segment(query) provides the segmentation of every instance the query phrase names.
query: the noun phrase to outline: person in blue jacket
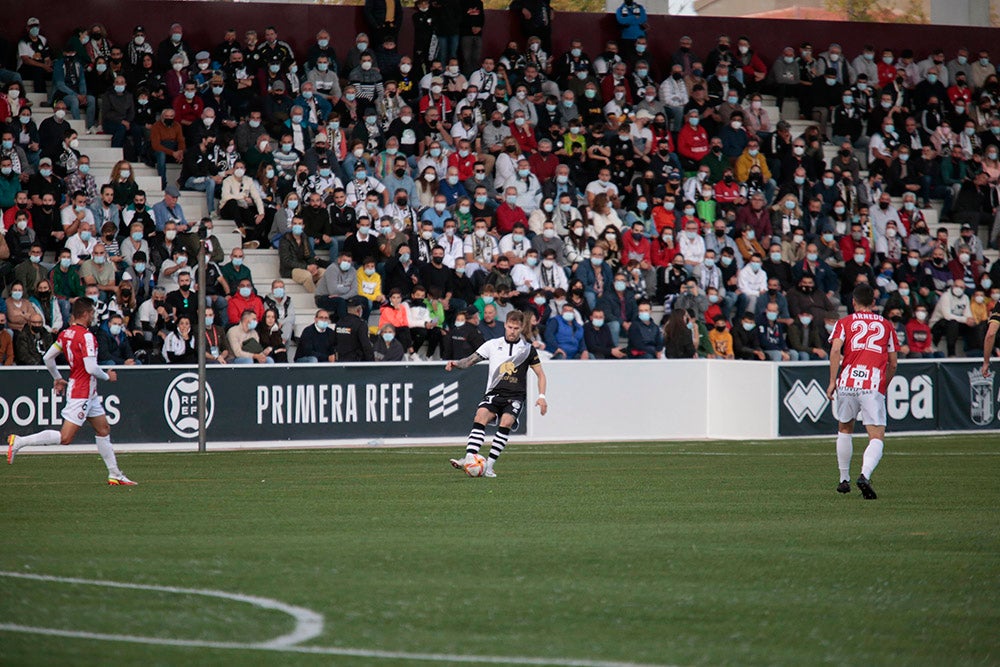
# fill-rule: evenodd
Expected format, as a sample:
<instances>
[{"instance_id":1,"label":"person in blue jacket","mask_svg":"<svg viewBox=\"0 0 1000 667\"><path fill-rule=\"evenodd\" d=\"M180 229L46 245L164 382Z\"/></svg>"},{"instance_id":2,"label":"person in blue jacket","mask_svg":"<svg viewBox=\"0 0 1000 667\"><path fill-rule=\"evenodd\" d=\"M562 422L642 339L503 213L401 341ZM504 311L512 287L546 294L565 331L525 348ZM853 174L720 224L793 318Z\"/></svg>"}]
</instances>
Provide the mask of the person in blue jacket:
<instances>
[{"instance_id":1,"label":"person in blue jacket","mask_svg":"<svg viewBox=\"0 0 1000 667\"><path fill-rule=\"evenodd\" d=\"M646 36L647 13L644 7L633 0L624 0L623 4L619 6L615 12L617 22L621 27L621 34L620 45L628 56L634 53L634 46L637 39Z\"/></svg>"},{"instance_id":2,"label":"person in blue jacket","mask_svg":"<svg viewBox=\"0 0 1000 667\"><path fill-rule=\"evenodd\" d=\"M584 328L582 323L577 320L578 315L574 307L568 303L564 303L560 317L551 317L546 324L545 337L546 349L553 353L553 359L585 359L589 357L584 341Z\"/></svg>"}]
</instances>

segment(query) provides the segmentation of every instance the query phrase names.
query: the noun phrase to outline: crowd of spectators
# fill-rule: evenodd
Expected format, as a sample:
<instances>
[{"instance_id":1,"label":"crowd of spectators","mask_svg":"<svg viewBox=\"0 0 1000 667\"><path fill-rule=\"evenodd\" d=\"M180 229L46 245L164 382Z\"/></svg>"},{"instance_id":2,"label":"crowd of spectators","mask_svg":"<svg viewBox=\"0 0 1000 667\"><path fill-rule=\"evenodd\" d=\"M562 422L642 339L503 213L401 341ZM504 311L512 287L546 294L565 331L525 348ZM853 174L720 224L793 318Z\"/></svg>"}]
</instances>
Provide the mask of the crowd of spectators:
<instances>
[{"instance_id":1,"label":"crowd of spectators","mask_svg":"<svg viewBox=\"0 0 1000 667\"><path fill-rule=\"evenodd\" d=\"M551 53L552 11L544 0L515 2L527 39L510 41L501 53L481 53L485 16L480 0L418 0L412 14L414 49L407 55L396 48L404 10L398 2L369 1L365 15L372 28L348 45L332 43L326 30L297 52L269 25L263 31L226 29L219 44L191 44L178 23L164 35L109 35L100 23L49 39L33 17L18 38L16 63L0 71L0 195L4 232L0 239L0 363L36 365L77 298L95 300L101 364L194 363L202 335L212 363L460 358L503 331L504 317L515 308L529 313L526 334L548 358L719 358L801 360L826 358L828 332L859 282L873 284L881 311L895 324L906 357L953 355L961 337L967 354L980 347L989 310L1000 297L1000 262L987 263L982 239L997 248L1000 165L1000 84L988 50L931 51L919 60L912 50L866 46L860 54L844 54L839 45L792 44L770 59L745 36L700 46L684 36L670 60L646 59L645 9L628 1L616 11L623 38L597 45L580 36L562 53ZM86 133L105 133L124 156L98 184L68 118L85 118ZM281 277L259 294L244 252L274 249ZM319 309L299 336L287 284L300 284ZM797 100L801 133L769 112L763 95ZM204 197L209 216L189 221L179 203L182 189ZM232 220L241 239L227 257L212 228L220 220ZM156 169L163 189L149 196L134 181L140 162ZM926 220L933 201L940 202L942 218L962 226L958 237ZM195 286L194 267L203 244L208 256L207 281ZM49 95L42 105L28 102L25 86ZM205 331L198 331L199 300L209 305Z\"/></svg>"}]
</instances>

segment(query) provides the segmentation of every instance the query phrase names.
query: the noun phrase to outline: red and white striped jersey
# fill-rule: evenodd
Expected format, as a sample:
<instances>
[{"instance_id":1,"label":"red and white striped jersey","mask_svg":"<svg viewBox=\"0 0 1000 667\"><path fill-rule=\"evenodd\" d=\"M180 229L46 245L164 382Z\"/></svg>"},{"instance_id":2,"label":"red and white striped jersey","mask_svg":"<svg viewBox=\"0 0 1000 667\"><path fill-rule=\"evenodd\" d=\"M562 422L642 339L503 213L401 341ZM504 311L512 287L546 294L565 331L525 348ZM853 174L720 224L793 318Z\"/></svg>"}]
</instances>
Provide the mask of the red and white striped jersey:
<instances>
[{"instance_id":1,"label":"red and white striped jersey","mask_svg":"<svg viewBox=\"0 0 1000 667\"><path fill-rule=\"evenodd\" d=\"M837 384L839 388L854 391L877 391L885 395L887 383L886 373L889 353L897 352L898 342L893 325L880 315L868 312L859 312L840 319L835 326L829 341L839 340L843 341L843 358Z\"/></svg>"},{"instance_id":2,"label":"red and white striped jersey","mask_svg":"<svg viewBox=\"0 0 1000 667\"><path fill-rule=\"evenodd\" d=\"M91 375L86 368L85 361L86 357L93 357L95 365L97 361L97 345L96 338L86 327L75 324L59 334L56 343L66 357L70 367L70 377L66 395L68 399L87 399L97 395L97 378Z\"/></svg>"}]
</instances>

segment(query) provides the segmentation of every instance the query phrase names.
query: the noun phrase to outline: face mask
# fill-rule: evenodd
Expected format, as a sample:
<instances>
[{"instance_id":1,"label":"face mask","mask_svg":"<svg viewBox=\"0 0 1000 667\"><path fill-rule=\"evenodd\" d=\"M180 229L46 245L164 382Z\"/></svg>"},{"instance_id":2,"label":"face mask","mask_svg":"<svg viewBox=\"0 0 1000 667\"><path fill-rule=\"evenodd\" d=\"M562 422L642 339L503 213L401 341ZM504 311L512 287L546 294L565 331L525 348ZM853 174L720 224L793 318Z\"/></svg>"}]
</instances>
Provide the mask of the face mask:
<instances>
[{"instance_id":1,"label":"face mask","mask_svg":"<svg viewBox=\"0 0 1000 667\"><path fill-rule=\"evenodd\" d=\"M750 229L746 231L746 238L751 241L755 239L755 231L751 229Z\"/></svg>"},{"instance_id":2,"label":"face mask","mask_svg":"<svg viewBox=\"0 0 1000 667\"><path fill-rule=\"evenodd\" d=\"M401 262L405 263L409 262L411 256L410 253L401 253L399 256Z\"/></svg>"},{"instance_id":3,"label":"face mask","mask_svg":"<svg viewBox=\"0 0 1000 667\"><path fill-rule=\"evenodd\" d=\"M865 261L865 254L856 254L854 258L854 259L857 264L863 264Z\"/></svg>"},{"instance_id":4,"label":"face mask","mask_svg":"<svg viewBox=\"0 0 1000 667\"><path fill-rule=\"evenodd\" d=\"M834 179L832 178L824 178L823 181L823 185L828 188L833 186L834 184Z\"/></svg>"},{"instance_id":5,"label":"face mask","mask_svg":"<svg viewBox=\"0 0 1000 667\"><path fill-rule=\"evenodd\" d=\"M777 263L781 261L781 253L779 252L774 252L770 253L770 258L773 263Z\"/></svg>"},{"instance_id":6,"label":"face mask","mask_svg":"<svg viewBox=\"0 0 1000 667\"><path fill-rule=\"evenodd\" d=\"M690 217L694 216L695 212L696 211L692 208L688 207L683 210L684 215Z\"/></svg>"},{"instance_id":7,"label":"face mask","mask_svg":"<svg viewBox=\"0 0 1000 667\"><path fill-rule=\"evenodd\" d=\"M785 208L790 211L795 209L797 205L796 201L792 200L787 200L784 204Z\"/></svg>"},{"instance_id":8,"label":"face mask","mask_svg":"<svg viewBox=\"0 0 1000 667\"><path fill-rule=\"evenodd\" d=\"M688 119L689 124L693 127L697 127L699 125L700 119L697 117L692 117Z\"/></svg>"},{"instance_id":9,"label":"face mask","mask_svg":"<svg viewBox=\"0 0 1000 667\"><path fill-rule=\"evenodd\" d=\"M509 205L513 206L515 205L517 201L517 197L515 196L507 196L506 195L505 200Z\"/></svg>"},{"instance_id":10,"label":"face mask","mask_svg":"<svg viewBox=\"0 0 1000 667\"><path fill-rule=\"evenodd\" d=\"M238 169L234 169L233 174L236 178L242 178L245 174L245 169L237 168Z\"/></svg>"},{"instance_id":11,"label":"face mask","mask_svg":"<svg viewBox=\"0 0 1000 667\"><path fill-rule=\"evenodd\" d=\"M604 259L601 257L591 257L590 260L593 266L601 266L603 263Z\"/></svg>"},{"instance_id":12,"label":"face mask","mask_svg":"<svg viewBox=\"0 0 1000 667\"><path fill-rule=\"evenodd\" d=\"M952 294L956 297L961 297L964 293L964 288L960 286L954 286L956 287L952 287Z\"/></svg>"},{"instance_id":13,"label":"face mask","mask_svg":"<svg viewBox=\"0 0 1000 667\"><path fill-rule=\"evenodd\" d=\"M242 257L232 258L232 263L234 267L238 268L242 267L244 263L244 259Z\"/></svg>"},{"instance_id":14,"label":"face mask","mask_svg":"<svg viewBox=\"0 0 1000 667\"><path fill-rule=\"evenodd\" d=\"M301 236L304 230L304 226L302 225L292 225L292 228L291 228L293 235L300 236Z\"/></svg>"},{"instance_id":15,"label":"face mask","mask_svg":"<svg viewBox=\"0 0 1000 667\"><path fill-rule=\"evenodd\" d=\"M240 296L244 298L249 298L253 290L249 287L240 287L239 292Z\"/></svg>"},{"instance_id":16,"label":"face mask","mask_svg":"<svg viewBox=\"0 0 1000 667\"><path fill-rule=\"evenodd\" d=\"M638 315L639 320L645 323L649 322L651 318L651 313L647 311L640 311Z\"/></svg>"},{"instance_id":17,"label":"face mask","mask_svg":"<svg viewBox=\"0 0 1000 667\"><path fill-rule=\"evenodd\" d=\"M778 312L769 311L767 312L766 313L766 319L771 322L775 322L776 321L778 317Z\"/></svg>"},{"instance_id":18,"label":"face mask","mask_svg":"<svg viewBox=\"0 0 1000 667\"><path fill-rule=\"evenodd\" d=\"M823 233L822 236L823 241L829 243L833 241L835 236L831 233Z\"/></svg>"},{"instance_id":19,"label":"face mask","mask_svg":"<svg viewBox=\"0 0 1000 667\"><path fill-rule=\"evenodd\" d=\"M86 243L87 242L92 239L92 235L90 231L81 231L80 233L79 231L79 236L82 241Z\"/></svg>"},{"instance_id":20,"label":"face mask","mask_svg":"<svg viewBox=\"0 0 1000 667\"><path fill-rule=\"evenodd\" d=\"M757 273L761 270L762 264L759 262L754 261L750 263L750 266L753 273Z\"/></svg>"},{"instance_id":21,"label":"face mask","mask_svg":"<svg viewBox=\"0 0 1000 667\"><path fill-rule=\"evenodd\" d=\"M793 149L793 154L797 156L801 156L803 155L805 151L805 147L801 146L794 146Z\"/></svg>"},{"instance_id":22,"label":"face mask","mask_svg":"<svg viewBox=\"0 0 1000 667\"><path fill-rule=\"evenodd\" d=\"M574 312L568 311L561 314L563 320L567 322L572 322L575 318Z\"/></svg>"},{"instance_id":23,"label":"face mask","mask_svg":"<svg viewBox=\"0 0 1000 667\"><path fill-rule=\"evenodd\" d=\"M721 258L721 262L724 267L728 267L732 265L733 260L734 259L728 256L722 256Z\"/></svg>"}]
</instances>

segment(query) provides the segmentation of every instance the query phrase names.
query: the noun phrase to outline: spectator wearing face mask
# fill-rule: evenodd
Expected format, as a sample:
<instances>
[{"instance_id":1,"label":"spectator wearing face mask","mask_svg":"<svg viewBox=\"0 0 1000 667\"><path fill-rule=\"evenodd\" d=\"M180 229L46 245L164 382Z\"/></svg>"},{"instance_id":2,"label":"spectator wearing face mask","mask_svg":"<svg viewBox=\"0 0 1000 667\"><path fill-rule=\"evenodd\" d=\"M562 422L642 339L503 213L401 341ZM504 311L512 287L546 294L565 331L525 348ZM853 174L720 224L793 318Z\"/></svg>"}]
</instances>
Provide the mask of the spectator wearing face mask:
<instances>
[{"instance_id":1,"label":"spectator wearing face mask","mask_svg":"<svg viewBox=\"0 0 1000 667\"><path fill-rule=\"evenodd\" d=\"M933 348L933 334L927 322L928 318L928 311L926 306L921 305L916 307L913 318L908 321L905 328L909 347L908 358L940 358L944 356L942 352Z\"/></svg>"},{"instance_id":2,"label":"spectator wearing face mask","mask_svg":"<svg viewBox=\"0 0 1000 667\"><path fill-rule=\"evenodd\" d=\"M971 301L962 283L957 281L950 285L949 289L942 293L936 305L928 323L932 333L934 345L938 344L943 337L946 341L947 356L953 358L956 354L956 347L959 336L963 338L966 350L970 350L976 347L978 343L974 338L976 322L972 314Z\"/></svg>"}]
</instances>

